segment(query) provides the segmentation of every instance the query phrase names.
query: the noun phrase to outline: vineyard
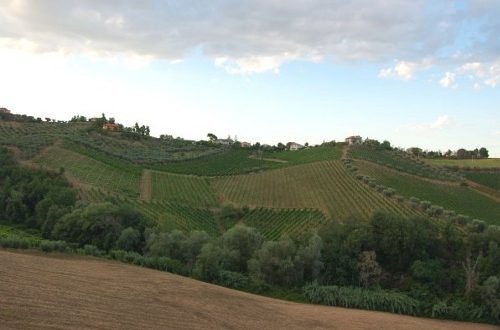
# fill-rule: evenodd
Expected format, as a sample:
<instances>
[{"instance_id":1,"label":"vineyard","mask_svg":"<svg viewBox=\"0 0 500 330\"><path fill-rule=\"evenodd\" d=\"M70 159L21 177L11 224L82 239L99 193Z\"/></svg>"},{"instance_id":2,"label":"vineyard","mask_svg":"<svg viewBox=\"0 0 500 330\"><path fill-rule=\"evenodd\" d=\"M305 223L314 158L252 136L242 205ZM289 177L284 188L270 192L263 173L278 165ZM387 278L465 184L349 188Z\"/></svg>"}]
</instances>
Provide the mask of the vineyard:
<instances>
[{"instance_id":1,"label":"vineyard","mask_svg":"<svg viewBox=\"0 0 500 330\"><path fill-rule=\"evenodd\" d=\"M136 174L122 171L116 168L80 154L58 147L52 147L35 159L35 162L42 166L57 170L63 168L68 177L75 180L80 183L100 188L104 190L122 194L126 196L134 197L138 197L139 193L140 173Z\"/></svg>"},{"instance_id":2,"label":"vineyard","mask_svg":"<svg viewBox=\"0 0 500 330\"><path fill-rule=\"evenodd\" d=\"M334 160L340 159L342 152L342 146L331 147L327 146L321 146L319 147L309 148L296 151L267 152L266 151L263 155L264 158L275 159L286 161L291 164L302 164L319 161Z\"/></svg>"},{"instance_id":3,"label":"vineyard","mask_svg":"<svg viewBox=\"0 0 500 330\"><path fill-rule=\"evenodd\" d=\"M321 211L312 209L274 209L256 208L248 213L242 220L246 225L257 229L266 239L273 240L277 240L284 234L291 236L297 236L315 229L318 229L325 224L327 220Z\"/></svg>"},{"instance_id":4,"label":"vineyard","mask_svg":"<svg viewBox=\"0 0 500 330\"><path fill-rule=\"evenodd\" d=\"M275 162L251 158L251 151L242 149L232 149L222 153L203 157L186 161L171 162L158 166L153 166L154 169L175 173L184 174L190 174L202 176L221 176L259 171L283 166L283 164Z\"/></svg>"},{"instance_id":5,"label":"vineyard","mask_svg":"<svg viewBox=\"0 0 500 330\"><path fill-rule=\"evenodd\" d=\"M255 207L280 208L297 208L316 209L320 210L333 219L345 219L349 217L357 217L366 219L376 210L390 211L405 216L410 216L417 213L394 199L388 198L357 181L344 167L340 161L327 161L295 166L261 173L217 178L213 179L213 187L224 202Z\"/></svg>"},{"instance_id":6,"label":"vineyard","mask_svg":"<svg viewBox=\"0 0 500 330\"><path fill-rule=\"evenodd\" d=\"M348 153L349 157L367 160L396 170L402 172L438 180L451 181L458 181L462 179L460 174L441 168L435 168L423 161L416 159L404 152L397 151L379 150L366 146L361 145L350 148Z\"/></svg>"},{"instance_id":7,"label":"vineyard","mask_svg":"<svg viewBox=\"0 0 500 330\"><path fill-rule=\"evenodd\" d=\"M475 218L481 219L491 224L500 224L500 204L468 187L455 184L438 184L430 182L411 176L403 175L379 165L366 162L355 162L360 172L374 178L383 185L396 189L397 193L409 198L415 197L421 200L426 200L450 210Z\"/></svg>"},{"instance_id":8,"label":"vineyard","mask_svg":"<svg viewBox=\"0 0 500 330\"><path fill-rule=\"evenodd\" d=\"M466 172L465 174L466 178L472 181L499 191L500 193L500 172L486 172L482 171L480 172Z\"/></svg>"},{"instance_id":9,"label":"vineyard","mask_svg":"<svg viewBox=\"0 0 500 330\"><path fill-rule=\"evenodd\" d=\"M215 205L217 202L215 194L211 188L207 178L193 176L173 174L153 171L151 177L152 195L152 199L158 201L163 201L187 203L191 205L195 205L201 207L207 207Z\"/></svg>"},{"instance_id":10,"label":"vineyard","mask_svg":"<svg viewBox=\"0 0 500 330\"><path fill-rule=\"evenodd\" d=\"M187 232L195 230L202 230L213 236L221 235L221 229L214 215L210 210L203 208L198 208L190 206L173 203L163 202L146 202L133 200L135 201L123 201L123 203L127 203L134 206L140 212L150 219L157 223L161 231L170 231L175 229Z\"/></svg>"}]
</instances>

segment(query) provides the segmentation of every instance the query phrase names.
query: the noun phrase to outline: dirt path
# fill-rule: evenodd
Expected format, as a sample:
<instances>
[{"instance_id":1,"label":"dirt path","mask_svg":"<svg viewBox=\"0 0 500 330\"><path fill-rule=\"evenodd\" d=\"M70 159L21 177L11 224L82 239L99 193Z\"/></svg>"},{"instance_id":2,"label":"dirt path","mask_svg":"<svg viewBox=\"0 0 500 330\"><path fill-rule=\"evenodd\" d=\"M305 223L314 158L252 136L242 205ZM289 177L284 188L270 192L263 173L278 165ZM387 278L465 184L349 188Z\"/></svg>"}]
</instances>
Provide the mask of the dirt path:
<instances>
[{"instance_id":1,"label":"dirt path","mask_svg":"<svg viewBox=\"0 0 500 330\"><path fill-rule=\"evenodd\" d=\"M248 158L259 160L269 161L279 163L288 163L288 161L286 160L274 158L262 158L258 156L252 155L251 154Z\"/></svg>"},{"instance_id":2,"label":"dirt path","mask_svg":"<svg viewBox=\"0 0 500 330\"><path fill-rule=\"evenodd\" d=\"M499 329L493 326L419 318L386 313L300 304L272 299L228 289L171 274L99 259L70 256L46 255L34 252L23 253L0 250L0 328L5 329L196 329L406 329L451 329L455 330L474 329Z\"/></svg>"},{"instance_id":3,"label":"dirt path","mask_svg":"<svg viewBox=\"0 0 500 330\"><path fill-rule=\"evenodd\" d=\"M147 169L143 169L140 185L140 199L146 201L150 201L152 196L152 174L151 170Z\"/></svg>"}]
</instances>

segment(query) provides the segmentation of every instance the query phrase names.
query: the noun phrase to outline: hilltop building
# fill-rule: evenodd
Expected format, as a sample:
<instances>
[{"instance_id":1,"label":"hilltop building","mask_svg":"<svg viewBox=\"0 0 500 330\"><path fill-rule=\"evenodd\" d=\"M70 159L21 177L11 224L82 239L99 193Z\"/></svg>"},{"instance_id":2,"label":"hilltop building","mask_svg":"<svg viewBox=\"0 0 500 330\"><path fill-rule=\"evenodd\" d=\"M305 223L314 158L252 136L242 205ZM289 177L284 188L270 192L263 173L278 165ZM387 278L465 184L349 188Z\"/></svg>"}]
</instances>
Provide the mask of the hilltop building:
<instances>
[{"instance_id":1,"label":"hilltop building","mask_svg":"<svg viewBox=\"0 0 500 330\"><path fill-rule=\"evenodd\" d=\"M114 123L105 123L102 128L104 129L102 130L114 131L118 131L119 129L119 125Z\"/></svg>"},{"instance_id":2,"label":"hilltop building","mask_svg":"<svg viewBox=\"0 0 500 330\"><path fill-rule=\"evenodd\" d=\"M6 108L0 108L0 113L9 114L12 112Z\"/></svg>"},{"instance_id":3,"label":"hilltop building","mask_svg":"<svg viewBox=\"0 0 500 330\"><path fill-rule=\"evenodd\" d=\"M215 140L216 145L217 144L226 145L231 145L233 142L233 140L229 139L219 139Z\"/></svg>"},{"instance_id":4,"label":"hilltop building","mask_svg":"<svg viewBox=\"0 0 500 330\"><path fill-rule=\"evenodd\" d=\"M292 151L296 151L300 149L304 148L304 146L300 144L293 142L289 142L288 144L287 142L288 150Z\"/></svg>"},{"instance_id":5,"label":"hilltop building","mask_svg":"<svg viewBox=\"0 0 500 330\"><path fill-rule=\"evenodd\" d=\"M247 142L240 142L241 147L244 148L250 148L252 146L251 143Z\"/></svg>"},{"instance_id":6,"label":"hilltop building","mask_svg":"<svg viewBox=\"0 0 500 330\"><path fill-rule=\"evenodd\" d=\"M357 135L359 136L351 136L346 138L345 141L348 145L353 145L362 144L363 141L361 136Z\"/></svg>"}]
</instances>

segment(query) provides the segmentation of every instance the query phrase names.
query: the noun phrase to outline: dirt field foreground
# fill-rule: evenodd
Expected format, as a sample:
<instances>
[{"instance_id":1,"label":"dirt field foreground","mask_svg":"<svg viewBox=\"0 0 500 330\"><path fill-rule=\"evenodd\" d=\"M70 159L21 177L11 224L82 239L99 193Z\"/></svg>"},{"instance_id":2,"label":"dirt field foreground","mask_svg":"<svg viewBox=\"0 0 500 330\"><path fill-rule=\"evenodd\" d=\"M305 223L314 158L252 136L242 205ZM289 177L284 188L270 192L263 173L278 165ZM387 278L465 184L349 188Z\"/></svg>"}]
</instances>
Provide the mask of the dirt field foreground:
<instances>
[{"instance_id":1,"label":"dirt field foreground","mask_svg":"<svg viewBox=\"0 0 500 330\"><path fill-rule=\"evenodd\" d=\"M493 326L417 318L386 313L300 304L272 299L220 287L171 274L99 259L68 256L46 255L34 252L26 253L0 250L0 329L200 329L415 329L500 329Z\"/></svg>"}]
</instances>

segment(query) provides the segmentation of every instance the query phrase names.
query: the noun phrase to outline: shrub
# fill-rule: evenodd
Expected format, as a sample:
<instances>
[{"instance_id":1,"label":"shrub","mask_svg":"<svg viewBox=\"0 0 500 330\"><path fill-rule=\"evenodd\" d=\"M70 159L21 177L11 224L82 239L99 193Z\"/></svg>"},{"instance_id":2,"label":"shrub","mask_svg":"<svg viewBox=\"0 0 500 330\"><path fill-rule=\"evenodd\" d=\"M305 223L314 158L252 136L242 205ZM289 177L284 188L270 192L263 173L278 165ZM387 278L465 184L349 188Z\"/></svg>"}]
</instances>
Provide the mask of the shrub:
<instances>
[{"instance_id":1,"label":"shrub","mask_svg":"<svg viewBox=\"0 0 500 330\"><path fill-rule=\"evenodd\" d=\"M432 205L431 202L427 201L421 201L420 204L420 208L425 211Z\"/></svg>"},{"instance_id":2,"label":"shrub","mask_svg":"<svg viewBox=\"0 0 500 330\"><path fill-rule=\"evenodd\" d=\"M83 249L83 253L86 255L95 256L100 256L104 254L104 252L100 250L94 245L85 245Z\"/></svg>"},{"instance_id":3,"label":"shrub","mask_svg":"<svg viewBox=\"0 0 500 330\"><path fill-rule=\"evenodd\" d=\"M418 198L412 196L409 200L411 201L409 202L418 203L416 204L420 203L420 200Z\"/></svg>"},{"instance_id":4,"label":"shrub","mask_svg":"<svg viewBox=\"0 0 500 330\"><path fill-rule=\"evenodd\" d=\"M15 236L12 236L8 237L0 238L0 247L6 248L21 249L28 249L33 247L32 241L27 239Z\"/></svg>"},{"instance_id":5,"label":"shrub","mask_svg":"<svg viewBox=\"0 0 500 330\"><path fill-rule=\"evenodd\" d=\"M437 217L443 214L444 210L442 207L434 205L433 205L426 210L426 211L428 215L435 217Z\"/></svg>"},{"instance_id":6,"label":"shrub","mask_svg":"<svg viewBox=\"0 0 500 330\"><path fill-rule=\"evenodd\" d=\"M398 202L400 203L404 202L404 198L405 200L404 196L398 195L395 196L395 197Z\"/></svg>"},{"instance_id":7,"label":"shrub","mask_svg":"<svg viewBox=\"0 0 500 330\"><path fill-rule=\"evenodd\" d=\"M249 278L241 273L224 270L221 270L217 279L215 283L223 286L238 289L240 289L248 287L249 283Z\"/></svg>"},{"instance_id":8,"label":"shrub","mask_svg":"<svg viewBox=\"0 0 500 330\"><path fill-rule=\"evenodd\" d=\"M419 311L419 305L418 301L402 293L386 291L379 289L375 290L371 290L354 287L324 286L320 286L315 283L304 286L304 293L309 302L331 306L339 306L349 308L357 308L370 310L385 311L402 314L416 315Z\"/></svg>"},{"instance_id":9,"label":"shrub","mask_svg":"<svg viewBox=\"0 0 500 330\"><path fill-rule=\"evenodd\" d=\"M391 197L395 195L395 190L391 188L390 188L383 190L383 194L387 197Z\"/></svg>"},{"instance_id":10,"label":"shrub","mask_svg":"<svg viewBox=\"0 0 500 330\"><path fill-rule=\"evenodd\" d=\"M65 252L69 250L69 247L67 242L63 241L42 241L40 244L40 249L45 252L55 252L53 251L61 252Z\"/></svg>"}]
</instances>

